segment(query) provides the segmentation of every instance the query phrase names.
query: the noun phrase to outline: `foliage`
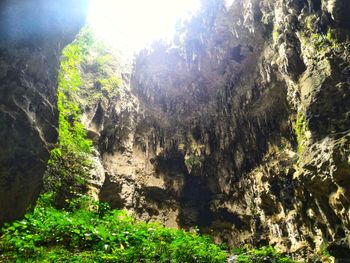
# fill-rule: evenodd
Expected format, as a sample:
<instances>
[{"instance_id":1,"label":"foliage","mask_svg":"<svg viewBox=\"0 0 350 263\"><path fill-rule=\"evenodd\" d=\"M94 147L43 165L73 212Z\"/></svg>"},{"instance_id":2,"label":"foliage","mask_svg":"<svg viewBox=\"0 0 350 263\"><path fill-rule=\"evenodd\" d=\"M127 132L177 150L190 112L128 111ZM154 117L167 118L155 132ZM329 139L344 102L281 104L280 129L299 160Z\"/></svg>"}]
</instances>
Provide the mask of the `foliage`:
<instances>
[{"instance_id":1,"label":"foliage","mask_svg":"<svg viewBox=\"0 0 350 263\"><path fill-rule=\"evenodd\" d=\"M80 193L84 193L86 189L85 185L89 175L88 171L92 168L88 156L91 151L92 144L90 140L86 139L86 132L84 127L80 120L81 112L77 98L77 94L78 90L82 84L79 67L83 60L88 53L89 47L93 41L92 35L87 29L83 29L78 38L64 49L59 72L58 100L57 104L59 113L59 142L55 149L51 150L51 157L48 163L48 168L45 177L45 188L49 191L53 191L56 195L55 199L57 205L62 206L68 205L66 200L76 197Z\"/></svg>"},{"instance_id":2,"label":"foliage","mask_svg":"<svg viewBox=\"0 0 350 263\"><path fill-rule=\"evenodd\" d=\"M319 21L314 13L313 15L306 17L305 23L305 30L301 33L301 37L303 48L310 47L313 51L325 53L330 51L336 49L340 44L336 37L336 32L333 28L328 28L326 34L319 32L321 31L316 29L319 28Z\"/></svg>"},{"instance_id":3,"label":"foliage","mask_svg":"<svg viewBox=\"0 0 350 263\"><path fill-rule=\"evenodd\" d=\"M50 191L54 191L55 201L56 206L61 207L67 207L70 200L78 196L79 194L87 192L87 186L86 181L89 177L89 170L93 167L91 161L85 155L74 152L71 152L63 150L63 154L59 155L55 154L61 149L57 148L51 151L51 158L49 162L45 176L45 190Z\"/></svg>"},{"instance_id":4,"label":"foliage","mask_svg":"<svg viewBox=\"0 0 350 263\"><path fill-rule=\"evenodd\" d=\"M102 51L100 55L97 51L96 53L99 55L96 57L94 57L92 63L96 63L98 67L97 73L101 73L104 75L108 75L109 69L108 67L109 63L113 61L113 57L109 53L105 53L105 50L103 53Z\"/></svg>"},{"instance_id":5,"label":"foliage","mask_svg":"<svg viewBox=\"0 0 350 263\"><path fill-rule=\"evenodd\" d=\"M58 80L59 81L58 92L58 100L57 104L59 113L59 143L52 151L44 181L46 191L51 191L55 193L55 202L57 206L66 207L69 200L87 192L86 182L90 176L89 171L92 167L91 157L92 143L87 137L86 131L81 121L81 115L85 100L90 101L95 104L97 99L103 96L111 96L112 94L120 84L119 79L111 74L107 63L113 58L110 54L106 54L105 48L94 36L92 32L88 27L84 27L79 34L74 42L64 48L62 56ZM92 57L92 62L98 65L97 72L93 73L100 79L100 89L93 86L89 86L84 79L85 73L85 68Z\"/></svg>"},{"instance_id":6,"label":"foliage","mask_svg":"<svg viewBox=\"0 0 350 263\"><path fill-rule=\"evenodd\" d=\"M326 243L322 243L320 247L318 252L318 256L319 256L321 261L324 262L333 262L332 258L333 258L331 254L328 250L328 248L327 250L328 244Z\"/></svg>"},{"instance_id":7,"label":"foliage","mask_svg":"<svg viewBox=\"0 0 350 263\"><path fill-rule=\"evenodd\" d=\"M120 63L118 56L114 50L108 48L104 43L93 37L93 41L89 42L86 54L85 54L80 66L80 73L83 84L83 88L77 89L76 96L81 108L85 109L92 108L102 99L109 100L115 97L121 91L120 87L121 83L120 78L116 75L119 75ZM78 36L77 40L83 43L87 42L80 39L84 39L84 34Z\"/></svg>"},{"instance_id":8,"label":"foliage","mask_svg":"<svg viewBox=\"0 0 350 263\"><path fill-rule=\"evenodd\" d=\"M300 111L299 111L297 115L297 117L295 125L295 131L297 139L298 149L299 156L300 155L302 155L304 151L304 147L306 142L306 133L308 129L305 115Z\"/></svg>"},{"instance_id":9,"label":"foliage","mask_svg":"<svg viewBox=\"0 0 350 263\"><path fill-rule=\"evenodd\" d=\"M276 251L273 247L269 246L267 247L263 247L259 249L238 248L233 250L233 254L236 255L236 262L239 263L267 263L265 262L274 263L295 263L295 261L294 261L288 257L284 256Z\"/></svg>"},{"instance_id":10,"label":"foliage","mask_svg":"<svg viewBox=\"0 0 350 263\"><path fill-rule=\"evenodd\" d=\"M200 157L193 154L191 155L187 158L185 158L185 162L184 160L185 165L187 168L190 173L192 169L194 167L200 167L202 166L202 162Z\"/></svg>"},{"instance_id":11,"label":"foliage","mask_svg":"<svg viewBox=\"0 0 350 263\"><path fill-rule=\"evenodd\" d=\"M80 72L79 71L79 66L83 58L83 48L80 47L78 43L73 43L65 48L63 52L63 57L59 74L58 100L59 120L59 138L60 146L66 148L67 151L89 153L91 149L91 142L85 139L86 137L86 133L84 127L80 121L80 116L81 112L79 108L79 105L75 97L77 90L81 84Z\"/></svg>"},{"instance_id":12,"label":"foliage","mask_svg":"<svg viewBox=\"0 0 350 263\"><path fill-rule=\"evenodd\" d=\"M329 28L328 27L327 33L325 37L325 38L334 50L335 49L337 48L339 44L335 34L335 31Z\"/></svg>"},{"instance_id":13,"label":"foliage","mask_svg":"<svg viewBox=\"0 0 350 263\"><path fill-rule=\"evenodd\" d=\"M272 34L274 42L275 42L277 41L280 34L280 32L279 34L280 28L278 26L274 25Z\"/></svg>"},{"instance_id":14,"label":"foliage","mask_svg":"<svg viewBox=\"0 0 350 263\"><path fill-rule=\"evenodd\" d=\"M120 86L120 81L117 77L113 76L111 76L106 78L105 78L97 80L97 81L101 87L101 89L103 93L103 95L108 96L113 96L113 92L115 91L118 86Z\"/></svg>"},{"instance_id":15,"label":"foliage","mask_svg":"<svg viewBox=\"0 0 350 263\"><path fill-rule=\"evenodd\" d=\"M315 29L315 25L317 22L317 16L314 14L307 16L305 20L306 29L312 31Z\"/></svg>"},{"instance_id":16,"label":"foliage","mask_svg":"<svg viewBox=\"0 0 350 263\"><path fill-rule=\"evenodd\" d=\"M64 210L58 210L51 205L52 199L52 194L45 194L40 197L33 212L26 215L24 219L8 224L2 229L3 235L0 240L0 262L11 262L213 262L226 262L227 254L223 248L214 244L209 237L199 235L195 232L186 232L179 230L166 228L156 223L137 222L124 211L116 210L110 210L106 204L95 202L84 196L72 201L68 209Z\"/></svg>"}]
</instances>

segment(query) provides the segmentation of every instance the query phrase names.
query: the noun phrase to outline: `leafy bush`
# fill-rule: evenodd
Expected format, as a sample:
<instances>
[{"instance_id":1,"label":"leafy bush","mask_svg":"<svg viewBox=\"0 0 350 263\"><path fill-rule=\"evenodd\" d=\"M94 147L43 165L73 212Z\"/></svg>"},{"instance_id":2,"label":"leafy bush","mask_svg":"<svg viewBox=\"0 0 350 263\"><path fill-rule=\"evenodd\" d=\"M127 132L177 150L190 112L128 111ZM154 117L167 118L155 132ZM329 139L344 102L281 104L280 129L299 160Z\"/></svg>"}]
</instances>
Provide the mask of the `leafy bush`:
<instances>
[{"instance_id":1,"label":"leafy bush","mask_svg":"<svg viewBox=\"0 0 350 263\"><path fill-rule=\"evenodd\" d=\"M57 148L52 150L46 173L44 182L46 191L54 191L54 202L57 207L66 207L69 205L69 201L88 191L86 180L90 177L89 168L93 168L90 160L85 156L81 154L64 150L63 155L62 153L58 154L61 148Z\"/></svg>"},{"instance_id":2,"label":"leafy bush","mask_svg":"<svg viewBox=\"0 0 350 263\"><path fill-rule=\"evenodd\" d=\"M284 256L276 251L273 247L269 246L267 247L263 247L259 249L238 248L233 250L234 258L235 261L231 261L233 262L242 263L295 263L295 261L289 258Z\"/></svg>"},{"instance_id":3,"label":"leafy bush","mask_svg":"<svg viewBox=\"0 0 350 263\"><path fill-rule=\"evenodd\" d=\"M51 205L52 199L52 194L44 194L38 201L33 213L28 213L24 219L7 225L2 229L3 235L0 240L0 262L7 262L214 262L226 262L227 254L221 247L214 244L209 237L201 236L194 232L186 232L179 230L166 228L156 223L137 222L124 211L116 210L110 210L107 205L95 202L86 197L75 199L70 203L70 207L65 210L58 210Z\"/></svg>"}]
</instances>

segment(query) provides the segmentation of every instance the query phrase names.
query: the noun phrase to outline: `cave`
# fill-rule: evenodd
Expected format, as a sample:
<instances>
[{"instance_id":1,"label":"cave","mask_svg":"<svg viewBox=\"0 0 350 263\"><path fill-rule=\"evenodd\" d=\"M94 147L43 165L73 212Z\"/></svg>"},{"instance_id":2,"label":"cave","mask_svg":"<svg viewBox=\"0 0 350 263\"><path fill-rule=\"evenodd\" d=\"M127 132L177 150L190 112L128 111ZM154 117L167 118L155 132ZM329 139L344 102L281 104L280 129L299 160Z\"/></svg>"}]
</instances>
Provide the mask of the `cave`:
<instances>
[{"instance_id":1,"label":"cave","mask_svg":"<svg viewBox=\"0 0 350 263\"><path fill-rule=\"evenodd\" d=\"M350 254L350 183L350 42L349 6L346 0L209 0L173 1L51 0L4 0L0 5L0 262L105 262L349 262Z\"/></svg>"}]
</instances>

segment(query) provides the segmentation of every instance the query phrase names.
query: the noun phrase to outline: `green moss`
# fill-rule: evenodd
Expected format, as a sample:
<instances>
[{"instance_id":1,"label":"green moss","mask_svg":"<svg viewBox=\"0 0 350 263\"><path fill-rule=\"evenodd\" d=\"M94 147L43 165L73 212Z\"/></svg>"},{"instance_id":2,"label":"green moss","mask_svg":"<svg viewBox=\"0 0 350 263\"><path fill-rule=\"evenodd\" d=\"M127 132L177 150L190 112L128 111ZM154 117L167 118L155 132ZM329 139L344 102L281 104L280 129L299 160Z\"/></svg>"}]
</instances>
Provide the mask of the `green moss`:
<instances>
[{"instance_id":1,"label":"green moss","mask_svg":"<svg viewBox=\"0 0 350 263\"><path fill-rule=\"evenodd\" d=\"M307 47L311 47L315 52L320 53L325 53L329 51L338 47L339 43L336 38L335 30L328 28L327 33L326 35L323 34L317 31L316 32L317 24L317 17L314 13L313 15L311 15L306 18L304 30L301 33L301 39L303 48Z\"/></svg>"},{"instance_id":2,"label":"green moss","mask_svg":"<svg viewBox=\"0 0 350 263\"><path fill-rule=\"evenodd\" d=\"M76 94L81 108L93 107L103 98L110 100L120 93L121 82L117 74L115 69L119 67L118 59L114 53L106 46L97 39L93 38L86 50L86 54L83 59L80 67L80 73L82 80L82 86L78 89ZM84 34L78 36L77 40L81 42Z\"/></svg>"},{"instance_id":3,"label":"green moss","mask_svg":"<svg viewBox=\"0 0 350 263\"><path fill-rule=\"evenodd\" d=\"M331 34L327 33L327 35L325 36L321 34L317 33L311 33L309 38L308 39L309 42L308 43L313 49L320 53L324 53L328 51L337 47L337 42L336 40L331 38Z\"/></svg>"},{"instance_id":4,"label":"green moss","mask_svg":"<svg viewBox=\"0 0 350 263\"><path fill-rule=\"evenodd\" d=\"M326 257L331 257L331 256L328 250L327 249L328 246L327 243L325 243L323 242L320 247L319 253L323 256Z\"/></svg>"},{"instance_id":5,"label":"green moss","mask_svg":"<svg viewBox=\"0 0 350 263\"><path fill-rule=\"evenodd\" d=\"M193 168L194 167L200 167L202 166L202 162L200 157L195 155L192 155L187 158L185 158L185 162L184 160L185 165L190 173Z\"/></svg>"},{"instance_id":6,"label":"green moss","mask_svg":"<svg viewBox=\"0 0 350 263\"><path fill-rule=\"evenodd\" d=\"M259 216L258 214L257 207L255 199L256 199L255 195L252 195L251 198L249 206L250 211L253 217L253 218L257 218Z\"/></svg>"},{"instance_id":7,"label":"green moss","mask_svg":"<svg viewBox=\"0 0 350 263\"><path fill-rule=\"evenodd\" d=\"M339 45L339 43L336 37L335 31L333 29L329 28L328 28L326 36L326 39L333 49L336 49Z\"/></svg>"},{"instance_id":8,"label":"green moss","mask_svg":"<svg viewBox=\"0 0 350 263\"><path fill-rule=\"evenodd\" d=\"M101 79L97 80L97 81L101 87L101 89L104 95L110 97L111 97L116 94L115 93L120 85L120 79L113 75L106 78Z\"/></svg>"},{"instance_id":9,"label":"green moss","mask_svg":"<svg viewBox=\"0 0 350 263\"><path fill-rule=\"evenodd\" d=\"M316 14L311 14L313 15L309 15L306 19L305 21L306 29L310 31L314 31L315 27L315 25L317 18Z\"/></svg>"},{"instance_id":10,"label":"green moss","mask_svg":"<svg viewBox=\"0 0 350 263\"><path fill-rule=\"evenodd\" d=\"M304 147L307 140L306 135L307 130L308 130L306 118L304 114L300 111L299 111L297 115L297 117L295 125L295 132L297 140L298 148L297 148L299 156L300 155L302 155L304 151Z\"/></svg>"},{"instance_id":11,"label":"green moss","mask_svg":"<svg viewBox=\"0 0 350 263\"><path fill-rule=\"evenodd\" d=\"M280 30L278 26L274 25L272 34L274 42L276 42L280 34L279 31Z\"/></svg>"},{"instance_id":12,"label":"green moss","mask_svg":"<svg viewBox=\"0 0 350 263\"><path fill-rule=\"evenodd\" d=\"M92 62L92 63L96 63L98 66L98 72L95 73L105 75L109 75L110 70L109 67L109 62L110 64L113 60L113 56L111 54L105 53L106 51L99 53L98 50L95 50L95 51L98 55Z\"/></svg>"}]
</instances>

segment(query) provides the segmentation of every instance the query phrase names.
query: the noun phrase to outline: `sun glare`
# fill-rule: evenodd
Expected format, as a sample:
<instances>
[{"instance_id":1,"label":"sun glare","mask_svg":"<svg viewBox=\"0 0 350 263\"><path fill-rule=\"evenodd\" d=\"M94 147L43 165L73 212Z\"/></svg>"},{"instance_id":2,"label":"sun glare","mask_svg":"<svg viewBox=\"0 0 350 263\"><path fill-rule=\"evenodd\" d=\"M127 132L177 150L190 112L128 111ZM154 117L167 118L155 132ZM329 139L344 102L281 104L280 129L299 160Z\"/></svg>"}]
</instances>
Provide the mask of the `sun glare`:
<instances>
[{"instance_id":1,"label":"sun glare","mask_svg":"<svg viewBox=\"0 0 350 263\"><path fill-rule=\"evenodd\" d=\"M88 23L98 36L109 44L130 52L136 51L153 41L162 38L168 38L172 36L175 30L175 24L178 19L185 19L199 9L200 0L92 0L90 6L88 18Z\"/></svg>"}]
</instances>

